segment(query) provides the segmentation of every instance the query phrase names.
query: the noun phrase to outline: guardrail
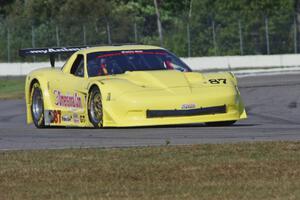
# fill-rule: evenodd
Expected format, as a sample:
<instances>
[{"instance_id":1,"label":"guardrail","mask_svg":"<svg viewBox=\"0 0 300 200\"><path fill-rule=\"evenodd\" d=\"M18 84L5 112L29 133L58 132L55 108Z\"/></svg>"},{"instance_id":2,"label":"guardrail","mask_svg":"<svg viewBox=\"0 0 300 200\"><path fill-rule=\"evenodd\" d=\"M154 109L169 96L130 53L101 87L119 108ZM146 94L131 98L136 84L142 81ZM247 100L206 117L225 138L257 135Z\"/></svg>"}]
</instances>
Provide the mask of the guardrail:
<instances>
[{"instance_id":1,"label":"guardrail","mask_svg":"<svg viewBox=\"0 0 300 200\"><path fill-rule=\"evenodd\" d=\"M17 76L26 75L31 71L36 69L48 67L50 68L50 62L37 62L33 63L0 63L0 76ZM56 67L60 67L63 66L64 62L57 62L55 63Z\"/></svg>"},{"instance_id":2,"label":"guardrail","mask_svg":"<svg viewBox=\"0 0 300 200\"><path fill-rule=\"evenodd\" d=\"M182 60L188 64L193 70L205 71L216 70L222 71L223 70L238 71L242 72L246 71L250 72L263 71L287 71L300 70L300 54L286 54L282 55L264 55L242 56L235 56L213 57L200 57L182 58ZM31 71L36 69L50 66L50 62L41 62L39 63L0 63L0 76L15 76L26 75ZM64 62L56 62L56 67L60 67L63 66Z\"/></svg>"},{"instance_id":3,"label":"guardrail","mask_svg":"<svg viewBox=\"0 0 300 200\"><path fill-rule=\"evenodd\" d=\"M285 54L281 55L262 55L240 56L234 56L212 57L200 57L182 58L191 68L195 70L212 69L236 69L243 68L241 69L250 68L260 68L281 67L285 67L300 66L300 54Z\"/></svg>"}]
</instances>

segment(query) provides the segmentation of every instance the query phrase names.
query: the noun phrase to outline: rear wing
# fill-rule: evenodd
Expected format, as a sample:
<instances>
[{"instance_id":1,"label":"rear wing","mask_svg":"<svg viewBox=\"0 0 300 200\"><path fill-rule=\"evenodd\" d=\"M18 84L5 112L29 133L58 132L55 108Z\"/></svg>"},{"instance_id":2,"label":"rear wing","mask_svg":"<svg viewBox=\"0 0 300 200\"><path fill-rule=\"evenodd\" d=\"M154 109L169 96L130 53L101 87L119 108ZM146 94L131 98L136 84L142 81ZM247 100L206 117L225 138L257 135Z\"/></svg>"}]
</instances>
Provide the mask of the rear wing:
<instances>
[{"instance_id":1,"label":"rear wing","mask_svg":"<svg viewBox=\"0 0 300 200\"><path fill-rule=\"evenodd\" d=\"M30 56L45 56L49 55L51 66L52 67L56 66L55 65L55 56L61 54L72 54L80 50L85 49L90 47L87 46L77 46L73 47L62 47L44 48L32 48L20 49L19 52L19 56L23 57Z\"/></svg>"}]
</instances>

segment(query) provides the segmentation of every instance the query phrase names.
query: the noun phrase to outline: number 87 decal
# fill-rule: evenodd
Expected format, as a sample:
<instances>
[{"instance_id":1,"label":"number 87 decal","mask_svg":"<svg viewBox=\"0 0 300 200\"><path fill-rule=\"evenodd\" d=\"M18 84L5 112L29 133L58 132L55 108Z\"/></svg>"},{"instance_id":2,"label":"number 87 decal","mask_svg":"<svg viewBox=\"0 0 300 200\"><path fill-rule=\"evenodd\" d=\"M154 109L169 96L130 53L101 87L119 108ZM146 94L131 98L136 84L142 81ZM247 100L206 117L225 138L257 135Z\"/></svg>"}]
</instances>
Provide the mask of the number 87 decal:
<instances>
[{"instance_id":1,"label":"number 87 decal","mask_svg":"<svg viewBox=\"0 0 300 200\"><path fill-rule=\"evenodd\" d=\"M54 123L59 124L61 123L61 111L59 110L54 110Z\"/></svg>"},{"instance_id":2,"label":"number 87 decal","mask_svg":"<svg viewBox=\"0 0 300 200\"><path fill-rule=\"evenodd\" d=\"M226 79L209 79L209 82L212 84L222 84L220 83L225 84L226 84Z\"/></svg>"}]
</instances>

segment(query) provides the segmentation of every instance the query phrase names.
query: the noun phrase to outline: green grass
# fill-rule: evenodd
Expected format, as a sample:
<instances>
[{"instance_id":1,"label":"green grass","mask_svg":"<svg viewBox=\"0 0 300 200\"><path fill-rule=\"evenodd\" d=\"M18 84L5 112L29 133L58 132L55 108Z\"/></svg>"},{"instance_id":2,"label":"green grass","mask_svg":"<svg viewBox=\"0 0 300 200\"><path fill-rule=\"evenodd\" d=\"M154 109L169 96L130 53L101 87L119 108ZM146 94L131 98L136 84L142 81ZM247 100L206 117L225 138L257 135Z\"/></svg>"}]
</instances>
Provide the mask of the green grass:
<instances>
[{"instance_id":1,"label":"green grass","mask_svg":"<svg viewBox=\"0 0 300 200\"><path fill-rule=\"evenodd\" d=\"M300 142L266 142L264 143L252 143L209 145L181 146L152 147L120 149L88 149L56 150L0 152L0 200L53 199L140 199L208 199L218 200L251 199L255 200L278 199L300 199Z\"/></svg>"},{"instance_id":2,"label":"green grass","mask_svg":"<svg viewBox=\"0 0 300 200\"><path fill-rule=\"evenodd\" d=\"M24 98L24 97L25 77L12 77L8 76L10 77L0 77L0 99L19 99Z\"/></svg>"}]
</instances>

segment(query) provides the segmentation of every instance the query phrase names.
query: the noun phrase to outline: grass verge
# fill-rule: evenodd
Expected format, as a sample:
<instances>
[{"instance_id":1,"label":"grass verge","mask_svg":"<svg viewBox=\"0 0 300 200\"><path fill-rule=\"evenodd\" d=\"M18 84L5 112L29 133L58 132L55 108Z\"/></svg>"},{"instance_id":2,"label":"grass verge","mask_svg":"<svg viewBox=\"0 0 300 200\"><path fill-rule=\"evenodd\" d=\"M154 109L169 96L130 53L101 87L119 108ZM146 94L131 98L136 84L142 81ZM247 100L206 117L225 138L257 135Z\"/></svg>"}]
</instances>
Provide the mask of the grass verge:
<instances>
[{"instance_id":1,"label":"grass verge","mask_svg":"<svg viewBox=\"0 0 300 200\"><path fill-rule=\"evenodd\" d=\"M0 77L0 99L19 99L24 98L25 79L26 78L24 76L16 77L7 76L9 77Z\"/></svg>"},{"instance_id":2,"label":"grass verge","mask_svg":"<svg viewBox=\"0 0 300 200\"><path fill-rule=\"evenodd\" d=\"M254 143L207 145L154 147L119 149L87 149L30 151L0 152L0 199L6 200L11 199L46 199L50 200L55 199L172 199L231 199L256 199L300 199L300 142L266 142L264 143Z\"/></svg>"}]
</instances>

